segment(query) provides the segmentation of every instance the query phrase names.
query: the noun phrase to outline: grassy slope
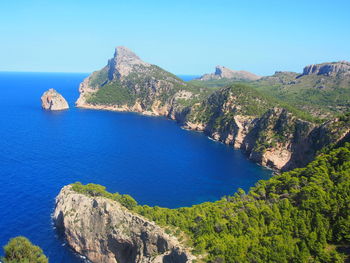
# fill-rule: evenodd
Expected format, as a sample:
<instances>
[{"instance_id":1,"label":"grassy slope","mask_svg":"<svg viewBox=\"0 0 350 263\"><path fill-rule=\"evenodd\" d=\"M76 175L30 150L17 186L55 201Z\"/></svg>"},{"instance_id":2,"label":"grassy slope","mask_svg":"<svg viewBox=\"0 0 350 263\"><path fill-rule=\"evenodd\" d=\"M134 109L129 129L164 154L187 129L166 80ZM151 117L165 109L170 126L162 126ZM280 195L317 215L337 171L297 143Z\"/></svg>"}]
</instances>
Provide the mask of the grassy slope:
<instances>
[{"instance_id":1,"label":"grassy slope","mask_svg":"<svg viewBox=\"0 0 350 263\"><path fill-rule=\"evenodd\" d=\"M252 84L256 89L266 94L271 95L293 106L310 112L315 115L324 115L333 116L339 113L348 111L350 107L350 78L341 78L338 76L322 76L312 75L304 76L295 79L294 76L290 76L281 76L281 81L277 81L272 78L267 78L257 81Z\"/></svg>"}]
</instances>

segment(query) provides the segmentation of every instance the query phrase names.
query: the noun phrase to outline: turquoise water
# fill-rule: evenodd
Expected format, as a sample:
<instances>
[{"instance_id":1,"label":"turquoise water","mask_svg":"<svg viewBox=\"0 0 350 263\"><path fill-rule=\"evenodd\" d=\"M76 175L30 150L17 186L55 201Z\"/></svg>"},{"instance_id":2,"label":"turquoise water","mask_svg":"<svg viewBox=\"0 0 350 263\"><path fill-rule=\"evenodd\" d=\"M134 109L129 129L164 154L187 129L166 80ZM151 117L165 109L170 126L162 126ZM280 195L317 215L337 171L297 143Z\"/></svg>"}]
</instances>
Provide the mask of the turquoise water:
<instances>
[{"instance_id":1,"label":"turquoise water","mask_svg":"<svg viewBox=\"0 0 350 263\"><path fill-rule=\"evenodd\" d=\"M0 184L2 188L0 192L0 245L5 245L9 238L19 235L27 236L34 243L42 247L51 262L75 263L83 261L67 247L52 227L51 216L54 206L54 199L63 185L78 181L85 183L93 182L105 185L109 191L131 194L140 204L156 205L170 207L188 206L205 201L218 200L221 196L234 193L239 186L246 190L258 180L268 178L271 172L248 161L242 153L222 144L211 141L204 134L182 130L174 121L158 117L147 117L136 114L86 110L74 108L74 102L78 96L78 85L87 74L12 73L0 73ZM60 112L46 112L40 108L40 95L49 88L55 88L66 97L71 106L71 110Z\"/></svg>"}]
</instances>

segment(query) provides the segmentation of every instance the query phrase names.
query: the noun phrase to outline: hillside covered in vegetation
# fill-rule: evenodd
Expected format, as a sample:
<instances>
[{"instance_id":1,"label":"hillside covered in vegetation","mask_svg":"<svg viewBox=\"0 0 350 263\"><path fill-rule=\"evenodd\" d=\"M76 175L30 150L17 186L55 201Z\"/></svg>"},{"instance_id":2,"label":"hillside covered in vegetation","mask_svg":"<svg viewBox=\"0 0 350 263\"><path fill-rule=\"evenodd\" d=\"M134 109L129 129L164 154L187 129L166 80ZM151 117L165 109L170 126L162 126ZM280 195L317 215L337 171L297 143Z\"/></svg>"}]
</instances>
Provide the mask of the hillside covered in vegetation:
<instances>
[{"instance_id":1,"label":"hillside covered in vegetation","mask_svg":"<svg viewBox=\"0 0 350 263\"><path fill-rule=\"evenodd\" d=\"M184 241L194 248L194 252L204 256L204 260L216 262L343 262L350 257L350 144L346 142L344 146L319 155L314 161L304 168L298 169L278 175L266 181L260 181L247 194L241 189L232 196L226 196L216 202L208 202L190 207L171 209L138 205L130 196L108 193L104 187L92 184L84 185L77 183L73 184L73 190L91 196L103 196L117 201L129 209L152 220L176 234L183 237Z\"/></svg>"},{"instance_id":2,"label":"hillside covered in vegetation","mask_svg":"<svg viewBox=\"0 0 350 263\"><path fill-rule=\"evenodd\" d=\"M350 105L350 63L345 61L338 61L340 62L325 63L307 66L304 68L303 73L277 71L273 76L266 76L256 80L244 81L252 87L268 96L273 97L291 106L299 109L319 119L329 119L339 114L349 111ZM223 79L193 80L190 83L204 87L218 88L229 85L233 83L237 83L240 80L224 78Z\"/></svg>"}]
</instances>

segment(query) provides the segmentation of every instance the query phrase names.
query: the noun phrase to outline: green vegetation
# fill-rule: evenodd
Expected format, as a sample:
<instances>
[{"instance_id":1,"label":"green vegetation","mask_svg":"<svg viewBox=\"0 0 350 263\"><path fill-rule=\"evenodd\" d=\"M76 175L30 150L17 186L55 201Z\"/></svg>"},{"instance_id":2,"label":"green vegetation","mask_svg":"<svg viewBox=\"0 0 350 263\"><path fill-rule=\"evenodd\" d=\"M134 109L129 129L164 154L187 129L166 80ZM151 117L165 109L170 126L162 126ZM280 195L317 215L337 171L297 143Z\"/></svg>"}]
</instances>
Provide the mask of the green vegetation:
<instances>
[{"instance_id":1,"label":"green vegetation","mask_svg":"<svg viewBox=\"0 0 350 263\"><path fill-rule=\"evenodd\" d=\"M114 200L118 202L124 206L129 209L132 209L136 207L137 203L130 195L124 194L122 195L118 193L111 193L107 192L105 187L100 185L95 184L91 184L83 185L79 182L75 182L77 183L72 184L72 189L77 192L80 193L87 195L96 197L99 196Z\"/></svg>"},{"instance_id":2,"label":"green vegetation","mask_svg":"<svg viewBox=\"0 0 350 263\"><path fill-rule=\"evenodd\" d=\"M312 122L319 123L323 121L314 117L307 113L297 109L287 104L269 96L258 91L246 84L240 83L235 83L228 87L222 88L212 94L198 106L193 108L190 115L188 117L190 121L208 123L215 129L220 129L220 127L228 127L232 121L234 115L242 115L256 117L260 117L269 109L276 107L284 108L298 118ZM229 109L223 105L231 105Z\"/></svg>"},{"instance_id":3,"label":"green vegetation","mask_svg":"<svg viewBox=\"0 0 350 263\"><path fill-rule=\"evenodd\" d=\"M250 81L244 81L237 79L230 79L224 78L222 79L203 80L200 80L196 79L189 81L190 84L202 87L217 88L229 86L236 83L242 83L240 84L250 83Z\"/></svg>"},{"instance_id":4,"label":"green vegetation","mask_svg":"<svg viewBox=\"0 0 350 263\"><path fill-rule=\"evenodd\" d=\"M242 189L232 196L227 196L216 202L208 202L190 207L174 209L134 205L131 209L165 227L171 227L174 233L184 232L197 253L207 256L207 260L214 262L312 262L344 262L346 256L343 251L349 255L350 243L350 143L345 146L320 155L306 167L281 174L265 181L261 181L246 194ZM112 194L107 193L103 187L90 184L86 186L79 184L73 184L73 190L79 185L79 191L90 195L90 189L98 188L92 192L115 200Z\"/></svg>"},{"instance_id":5,"label":"green vegetation","mask_svg":"<svg viewBox=\"0 0 350 263\"><path fill-rule=\"evenodd\" d=\"M105 68L101 69L103 70L93 72L90 77L90 80L89 85L94 88L98 88L104 85L108 80L108 70L106 66Z\"/></svg>"},{"instance_id":6,"label":"green vegetation","mask_svg":"<svg viewBox=\"0 0 350 263\"><path fill-rule=\"evenodd\" d=\"M344 113L350 110L350 78L345 76L334 76L312 75L301 76L297 73L291 72L277 72L272 76L264 77L256 81L243 82L241 81L224 79L203 81L197 80L193 80L188 83L202 87L219 88L236 84L246 84L250 86L269 97L274 99L274 103L283 107L299 115L304 119L320 123L320 119L327 119L335 116L340 113Z\"/></svg>"},{"instance_id":7,"label":"green vegetation","mask_svg":"<svg viewBox=\"0 0 350 263\"><path fill-rule=\"evenodd\" d=\"M343 113L349 110L350 106L350 78L342 76L328 76L310 75L298 77L296 73L280 72L272 76L263 78L262 79L251 83L252 87L267 95L272 96L285 103L292 106L303 110L310 113L314 116L318 116L322 118L336 116L339 112Z\"/></svg>"},{"instance_id":8,"label":"green vegetation","mask_svg":"<svg viewBox=\"0 0 350 263\"><path fill-rule=\"evenodd\" d=\"M131 91L125 87L122 86L119 82L120 81L116 81L107 84L98 89L99 90L95 93L91 94L91 96L88 101L89 103L94 104L118 105L122 105L124 104L131 105L135 103L135 95L131 93Z\"/></svg>"},{"instance_id":9,"label":"green vegetation","mask_svg":"<svg viewBox=\"0 0 350 263\"><path fill-rule=\"evenodd\" d=\"M32 244L27 238L21 236L12 238L4 248L5 256L2 260L5 263L48 263L48 259L43 253L41 248Z\"/></svg>"}]
</instances>

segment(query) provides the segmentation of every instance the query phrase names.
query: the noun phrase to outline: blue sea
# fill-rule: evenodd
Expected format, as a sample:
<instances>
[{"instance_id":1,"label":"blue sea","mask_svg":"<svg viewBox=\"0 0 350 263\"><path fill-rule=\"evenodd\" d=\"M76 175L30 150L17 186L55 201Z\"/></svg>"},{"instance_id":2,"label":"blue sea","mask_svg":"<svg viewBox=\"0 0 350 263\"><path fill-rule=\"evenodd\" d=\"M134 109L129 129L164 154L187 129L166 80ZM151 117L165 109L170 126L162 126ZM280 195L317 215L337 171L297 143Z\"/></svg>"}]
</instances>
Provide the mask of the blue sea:
<instances>
[{"instance_id":1,"label":"blue sea","mask_svg":"<svg viewBox=\"0 0 350 263\"><path fill-rule=\"evenodd\" d=\"M206 201L214 201L225 195L233 194L239 187L247 190L259 180L270 178L271 172L247 160L242 153L228 146L209 140L204 134L183 130L175 122L159 117L147 117L136 114L78 109L73 106L78 96L78 85L88 74L34 73L2 73L0 75L0 239L0 246L5 245L11 237L23 235L42 248L52 262L76 263L84 261L69 249L53 227L51 217L54 207L54 199L64 185L78 181L85 183L91 182L105 185L109 191L131 194L140 204L164 206L172 208L196 204ZM54 88L66 98L71 106L70 110L59 112L48 112L41 109L40 98L43 92L50 88Z\"/></svg>"}]
</instances>

